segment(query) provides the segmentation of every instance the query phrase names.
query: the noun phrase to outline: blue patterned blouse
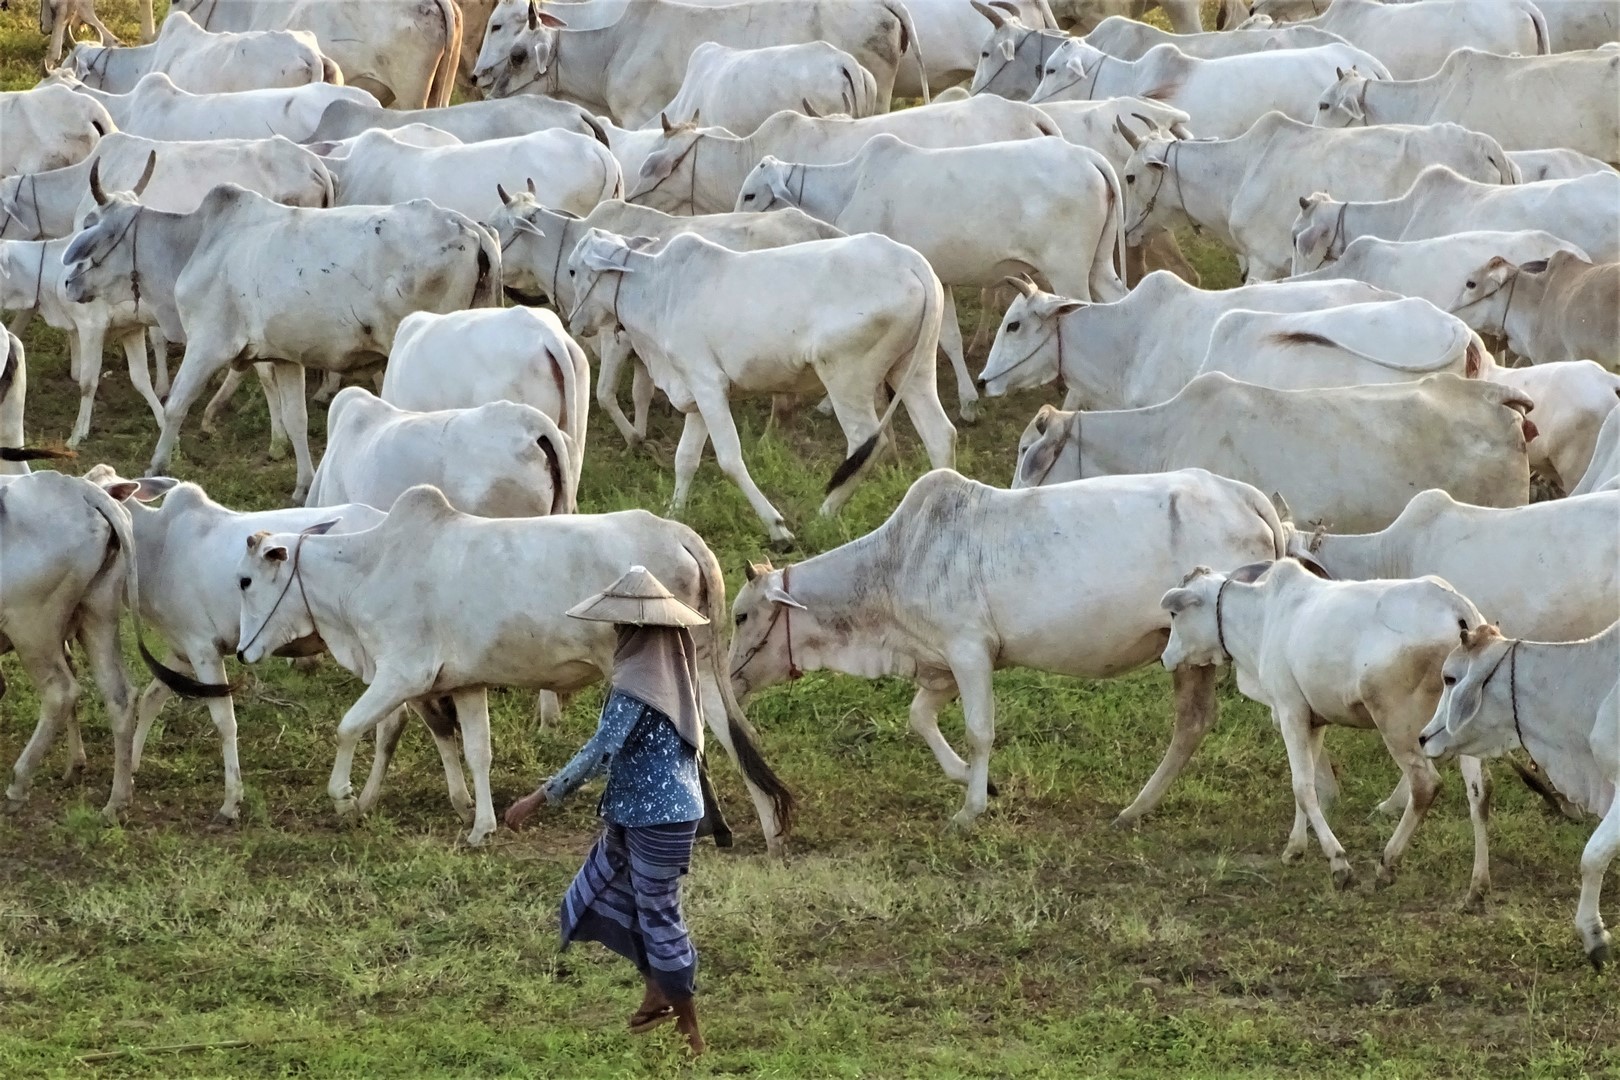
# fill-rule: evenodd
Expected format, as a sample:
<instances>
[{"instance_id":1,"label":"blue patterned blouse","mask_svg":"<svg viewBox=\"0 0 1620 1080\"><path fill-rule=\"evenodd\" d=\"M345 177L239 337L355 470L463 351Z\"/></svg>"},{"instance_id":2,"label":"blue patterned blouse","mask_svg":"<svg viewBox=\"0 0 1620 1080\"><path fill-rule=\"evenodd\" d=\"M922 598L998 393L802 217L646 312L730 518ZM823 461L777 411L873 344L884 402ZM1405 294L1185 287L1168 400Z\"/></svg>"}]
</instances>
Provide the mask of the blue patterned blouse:
<instances>
[{"instance_id":1,"label":"blue patterned blouse","mask_svg":"<svg viewBox=\"0 0 1620 1080\"><path fill-rule=\"evenodd\" d=\"M606 822L631 827L697 820L704 816L696 753L662 712L615 688L604 705L595 734L576 755L543 786L548 803L558 803L585 782L607 770L608 777L597 811Z\"/></svg>"}]
</instances>

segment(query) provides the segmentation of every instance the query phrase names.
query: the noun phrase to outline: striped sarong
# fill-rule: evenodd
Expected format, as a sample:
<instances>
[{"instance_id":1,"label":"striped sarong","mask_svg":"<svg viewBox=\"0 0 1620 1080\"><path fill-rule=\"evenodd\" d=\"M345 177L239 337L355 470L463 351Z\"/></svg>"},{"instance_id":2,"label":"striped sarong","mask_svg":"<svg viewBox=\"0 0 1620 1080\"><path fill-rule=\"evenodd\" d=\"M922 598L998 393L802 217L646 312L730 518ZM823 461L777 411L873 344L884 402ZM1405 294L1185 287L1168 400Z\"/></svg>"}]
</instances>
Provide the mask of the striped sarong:
<instances>
[{"instance_id":1,"label":"striped sarong","mask_svg":"<svg viewBox=\"0 0 1620 1080\"><path fill-rule=\"evenodd\" d=\"M666 824L630 827L608 823L567 891L561 905L560 916L563 948L575 940L595 940L631 960L643 975L652 978L671 999L689 998L694 992L697 959L680 907L680 879L687 871L699 821Z\"/></svg>"}]
</instances>

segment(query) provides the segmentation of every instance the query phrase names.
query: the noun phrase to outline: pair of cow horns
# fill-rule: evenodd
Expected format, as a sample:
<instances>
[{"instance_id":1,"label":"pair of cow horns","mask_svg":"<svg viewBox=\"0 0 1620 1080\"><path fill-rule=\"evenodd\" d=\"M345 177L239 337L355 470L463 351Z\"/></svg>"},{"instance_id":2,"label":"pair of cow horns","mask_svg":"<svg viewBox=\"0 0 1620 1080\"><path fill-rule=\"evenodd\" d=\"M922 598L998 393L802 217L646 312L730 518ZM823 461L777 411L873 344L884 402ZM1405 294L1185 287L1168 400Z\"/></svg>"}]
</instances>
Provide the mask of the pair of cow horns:
<instances>
[{"instance_id":1,"label":"pair of cow horns","mask_svg":"<svg viewBox=\"0 0 1620 1080\"><path fill-rule=\"evenodd\" d=\"M1180 140L1186 137L1184 126L1178 121L1167 130L1154 120L1138 112L1132 112L1132 116L1139 120L1152 132ZM1141 147L1142 138L1136 135L1125 125L1122 117L1116 117L1116 129L1126 141L1133 151ZM1176 132L1176 127L1183 127L1183 132Z\"/></svg>"},{"instance_id":2,"label":"pair of cow horns","mask_svg":"<svg viewBox=\"0 0 1620 1080\"><path fill-rule=\"evenodd\" d=\"M99 171L100 161L99 156L92 165L89 177L90 189L97 206L105 206L109 199L101 183ZM138 199L146 188L154 173L157 159L156 151L151 151L149 155L145 168L132 189L134 196Z\"/></svg>"},{"instance_id":3,"label":"pair of cow horns","mask_svg":"<svg viewBox=\"0 0 1620 1080\"><path fill-rule=\"evenodd\" d=\"M1026 297L1032 296L1039 290L1035 282L1026 275L1016 277L1010 276L1003 278L1003 283L1016 289Z\"/></svg>"},{"instance_id":4,"label":"pair of cow horns","mask_svg":"<svg viewBox=\"0 0 1620 1080\"><path fill-rule=\"evenodd\" d=\"M497 192L503 203L503 205L510 206L513 200L502 184L497 184ZM531 196L538 197L537 188L535 182L532 178L527 178L526 186L528 191Z\"/></svg>"}]
</instances>

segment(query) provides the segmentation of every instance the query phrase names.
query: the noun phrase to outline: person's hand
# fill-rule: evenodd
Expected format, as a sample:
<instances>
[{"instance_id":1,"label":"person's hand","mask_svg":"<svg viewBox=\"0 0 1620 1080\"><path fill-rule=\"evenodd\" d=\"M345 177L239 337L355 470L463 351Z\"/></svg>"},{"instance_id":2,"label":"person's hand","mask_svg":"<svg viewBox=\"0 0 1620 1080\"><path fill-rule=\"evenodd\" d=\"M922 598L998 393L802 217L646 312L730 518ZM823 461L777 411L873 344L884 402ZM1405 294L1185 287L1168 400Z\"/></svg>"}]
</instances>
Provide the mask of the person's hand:
<instances>
[{"instance_id":1,"label":"person's hand","mask_svg":"<svg viewBox=\"0 0 1620 1080\"><path fill-rule=\"evenodd\" d=\"M543 789L536 789L534 792L517 800L505 811L504 820L506 826L514 831L520 829L538 808L546 802L546 797Z\"/></svg>"}]
</instances>

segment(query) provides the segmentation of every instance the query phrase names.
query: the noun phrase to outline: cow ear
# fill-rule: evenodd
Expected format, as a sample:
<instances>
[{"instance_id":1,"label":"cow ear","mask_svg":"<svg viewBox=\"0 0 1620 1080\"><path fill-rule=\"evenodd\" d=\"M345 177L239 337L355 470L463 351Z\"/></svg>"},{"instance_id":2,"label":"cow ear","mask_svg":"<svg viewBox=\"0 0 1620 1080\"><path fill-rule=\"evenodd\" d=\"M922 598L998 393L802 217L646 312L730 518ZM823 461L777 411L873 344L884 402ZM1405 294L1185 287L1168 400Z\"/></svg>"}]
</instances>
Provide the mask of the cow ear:
<instances>
[{"instance_id":1,"label":"cow ear","mask_svg":"<svg viewBox=\"0 0 1620 1080\"><path fill-rule=\"evenodd\" d=\"M324 535L339 523L340 519L335 518L323 521L309 526L301 530L301 535L312 536L317 536Z\"/></svg>"},{"instance_id":2,"label":"cow ear","mask_svg":"<svg viewBox=\"0 0 1620 1080\"><path fill-rule=\"evenodd\" d=\"M265 548L261 551L262 557L269 561L276 562L282 562L287 560L289 554L287 548L283 545L276 544Z\"/></svg>"},{"instance_id":3,"label":"cow ear","mask_svg":"<svg viewBox=\"0 0 1620 1080\"><path fill-rule=\"evenodd\" d=\"M999 51L1004 60L1009 62L1013 60L1016 50L1014 42L1009 39L1004 39L999 44Z\"/></svg>"},{"instance_id":4,"label":"cow ear","mask_svg":"<svg viewBox=\"0 0 1620 1080\"><path fill-rule=\"evenodd\" d=\"M626 245L630 250L638 252L647 251L654 247L660 242L659 238L639 235L627 238Z\"/></svg>"},{"instance_id":5,"label":"cow ear","mask_svg":"<svg viewBox=\"0 0 1620 1080\"><path fill-rule=\"evenodd\" d=\"M124 495L113 495L119 502L126 498L133 497L140 502L150 502L162 497L178 485L181 481L168 477L144 477L134 481L125 481L121 483L133 484L133 489ZM108 486L109 494L113 494L113 486Z\"/></svg>"},{"instance_id":6,"label":"cow ear","mask_svg":"<svg viewBox=\"0 0 1620 1080\"><path fill-rule=\"evenodd\" d=\"M1301 211L1308 211L1313 204L1310 197L1302 195L1298 200Z\"/></svg>"},{"instance_id":7,"label":"cow ear","mask_svg":"<svg viewBox=\"0 0 1620 1080\"><path fill-rule=\"evenodd\" d=\"M1280 492L1274 491L1271 496L1272 505L1280 520L1286 522L1292 522L1291 510L1286 500Z\"/></svg>"},{"instance_id":8,"label":"cow ear","mask_svg":"<svg viewBox=\"0 0 1620 1080\"><path fill-rule=\"evenodd\" d=\"M1060 317L1080 309L1086 306L1085 302L1075 299L1059 298L1051 307L1047 314L1053 318Z\"/></svg>"},{"instance_id":9,"label":"cow ear","mask_svg":"<svg viewBox=\"0 0 1620 1080\"><path fill-rule=\"evenodd\" d=\"M563 20L546 12L542 11L539 16L539 20L540 24L552 29L561 29L566 28L568 24Z\"/></svg>"},{"instance_id":10,"label":"cow ear","mask_svg":"<svg viewBox=\"0 0 1620 1080\"><path fill-rule=\"evenodd\" d=\"M767 585L765 592L766 599L773 603L780 604L800 610L808 610L804 605L795 599L783 588L777 584Z\"/></svg>"},{"instance_id":11,"label":"cow ear","mask_svg":"<svg viewBox=\"0 0 1620 1080\"><path fill-rule=\"evenodd\" d=\"M1346 73L1343 68L1336 67L1336 80L1342 81L1345 77Z\"/></svg>"},{"instance_id":12,"label":"cow ear","mask_svg":"<svg viewBox=\"0 0 1620 1080\"><path fill-rule=\"evenodd\" d=\"M1172 614L1178 614L1199 604L1201 600L1197 593L1190 588L1180 587L1168 591L1161 599L1161 608Z\"/></svg>"},{"instance_id":13,"label":"cow ear","mask_svg":"<svg viewBox=\"0 0 1620 1080\"><path fill-rule=\"evenodd\" d=\"M1038 433L1044 435L1051 420L1058 411L1049 402L1040 407L1032 423Z\"/></svg>"},{"instance_id":14,"label":"cow ear","mask_svg":"<svg viewBox=\"0 0 1620 1080\"><path fill-rule=\"evenodd\" d=\"M773 196L778 201L794 204L793 195L788 180L788 170L780 169L771 169L767 176L767 180Z\"/></svg>"},{"instance_id":15,"label":"cow ear","mask_svg":"<svg viewBox=\"0 0 1620 1080\"><path fill-rule=\"evenodd\" d=\"M1447 730L1454 732L1474 719L1482 707L1484 685L1487 679L1474 677L1475 668L1482 666L1477 656L1470 664L1463 677L1450 688L1445 726Z\"/></svg>"},{"instance_id":16,"label":"cow ear","mask_svg":"<svg viewBox=\"0 0 1620 1080\"><path fill-rule=\"evenodd\" d=\"M678 155L673 152L673 148L668 148L662 151L649 154L639 169L639 175L643 180L660 182L666 179L672 174L679 159Z\"/></svg>"},{"instance_id":17,"label":"cow ear","mask_svg":"<svg viewBox=\"0 0 1620 1080\"><path fill-rule=\"evenodd\" d=\"M140 489L139 481L121 480L104 485L104 490L115 502L123 502L132 496Z\"/></svg>"}]
</instances>

